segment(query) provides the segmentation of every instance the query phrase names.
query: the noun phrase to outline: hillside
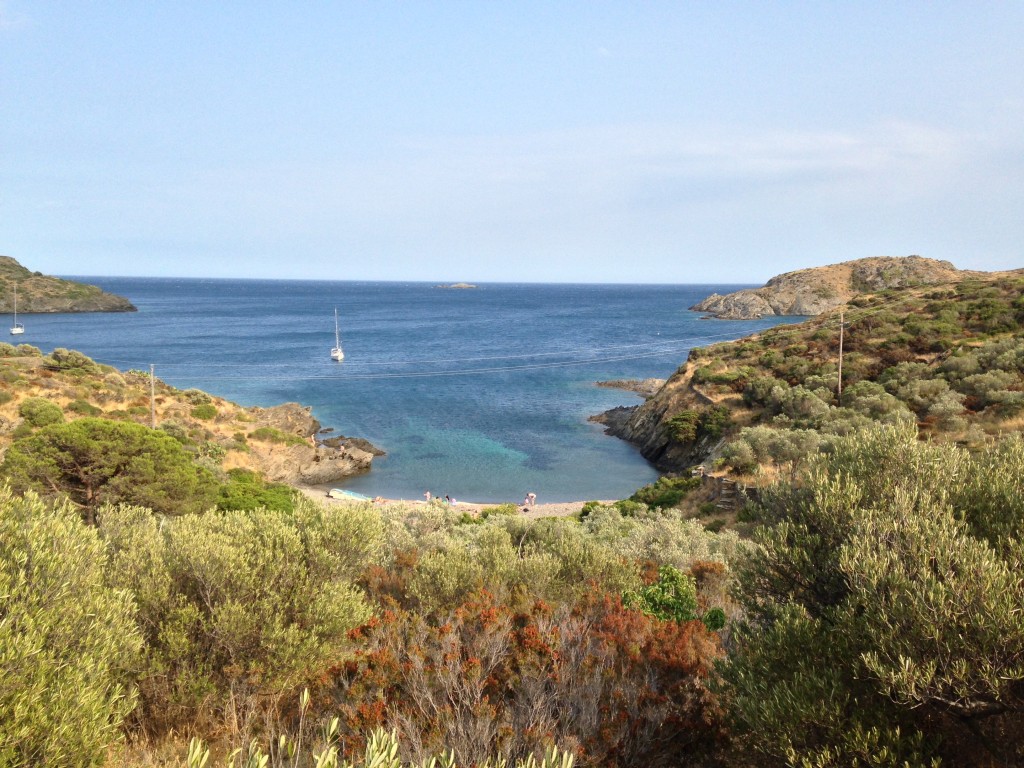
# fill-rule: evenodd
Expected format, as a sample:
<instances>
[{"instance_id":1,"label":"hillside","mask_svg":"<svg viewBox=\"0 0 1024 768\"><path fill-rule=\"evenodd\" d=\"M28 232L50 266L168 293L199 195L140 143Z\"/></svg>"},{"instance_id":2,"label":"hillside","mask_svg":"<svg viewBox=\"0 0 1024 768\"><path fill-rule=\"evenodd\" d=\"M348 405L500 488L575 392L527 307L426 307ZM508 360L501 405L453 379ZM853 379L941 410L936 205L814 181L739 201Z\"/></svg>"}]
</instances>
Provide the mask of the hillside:
<instances>
[{"instance_id":1,"label":"hillside","mask_svg":"<svg viewBox=\"0 0 1024 768\"><path fill-rule=\"evenodd\" d=\"M834 310L802 324L785 326L740 340L691 350L687 361L656 394L641 405L604 414L609 432L637 444L644 456L665 471L681 471L699 463L749 479L764 479L791 470L834 438L875 422L915 422L921 434L970 446L982 445L1005 433L1022 430L1024 420L1024 270L933 286L897 289L859 296L846 305L841 400L838 395L839 312Z\"/></svg>"},{"instance_id":2,"label":"hillside","mask_svg":"<svg viewBox=\"0 0 1024 768\"><path fill-rule=\"evenodd\" d=\"M361 440L338 437L313 445L320 427L307 408L293 402L269 408L246 408L198 390L179 390L156 379L153 404L157 429L175 438L199 461L220 473L239 468L256 472L275 482L321 486L368 470L376 450ZM67 421L89 416L150 426L151 422L150 379L147 371L120 372L110 366L100 365L78 352L59 349L45 357L35 346L0 343L0 460L14 439L32 431L24 412L26 401L45 401L59 406Z\"/></svg>"},{"instance_id":3,"label":"hillside","mask_svg":"<svg viewBox=\"0 0 1024 768\"><path fill-rule=\"evenodd\" d=\"M136 307L123 297L108 293L98 287L32 272L9 256L0 256L0 313L9 313L13 311L15 284L17 288L17 310L19 314L79 312L115 312L136 311Z\"/></svg>"},{"instance_id":4,"label":"hillside","mask_svg":"<svg viewBox=\"0 0 1024 768\"><path fill-rule=\"evenodd\" d=\"M765 316L813 316L845 304L858 295L896 288L945 283L969 277L983 277L984 273L960 271L950 263L916 256L901 257L872 257L785 273L772 278L762 288L741 290L724 296L713 294L690 308L720 319L753 319Z\"/></svg>"}]
</instances>

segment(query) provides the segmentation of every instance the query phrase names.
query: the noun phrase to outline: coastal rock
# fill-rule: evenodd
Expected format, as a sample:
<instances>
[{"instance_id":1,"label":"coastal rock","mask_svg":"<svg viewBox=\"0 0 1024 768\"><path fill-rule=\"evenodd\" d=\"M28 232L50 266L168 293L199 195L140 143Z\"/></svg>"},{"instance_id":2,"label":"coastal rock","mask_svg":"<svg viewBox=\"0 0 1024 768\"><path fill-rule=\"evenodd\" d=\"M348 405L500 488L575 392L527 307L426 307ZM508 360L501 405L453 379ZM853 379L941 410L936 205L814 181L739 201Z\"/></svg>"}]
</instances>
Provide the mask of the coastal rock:
<instances>
[{"instance_id":1,"label":"coastal rock","mask_svg":"<svg viewBox=\"0 0 1024 768\"><path fill-rule=\"evenodd\" d=\"M263 426L267 426L288 434L306 438L317 433L322 425L311 415L311 408L295 402L289 402L279 405L265 408L259 407L250 408L249 411Z\"/></svg>"},{"instance_id":2,"label":"coastal rock","mask_svg":"<svg viewBox=\"0 0 1024 768\"><path fill-rule=\"evenodd\" d=\"M259 424L304 439L303 444L273 445L259 457L260 468L271 481L293 484L314 485L327 484L369 471L374 457L385 455L384 451L362 438L332 437L318 444L314 437L320 430L320 424L311 414L311 408L297 403L291 402L268 408L252 407L248 411Z\"/></svg>"},{"instance_id":3,"label":"coastal rock","mask_svg":"<svg viewBox=\"0 0 1024 768\"><path fill-rule=\"evenodd\" d=\"M11 313L14 308L14 290L17 285L17 309L19 314L87 312L126 312L136 311L136 307L123 297L108 293L96 286L44 275L38 272L32 272L10 257L0 255L0 313Z\"/></svg>"},{"instance_id":4,"label":"coastal rock","mask_svg":"<svg viewBox=\"0 0 1024 768\"><path fill-rule=\"evenodd\" d=\"M474 289L478 287L473 284L462 282L457 283L436 285L437 288L446 289L457 289L461 290L468 289Z\"/></svg>"},{"instance_id":5,"label":"coastal rock","mask_svg":"<svg viewBox=\"0 0 1024 768\"><path fill-rule=\"evenodd\" d=\"M588 418L589 422L600 424L605 426L605 433L618 437L623 437L626 426L633 415L639 406L619 406Z\"/></svg>"},{"instance_id":6,"label":"coastal rock","mask_svg":"<svg viewBox=\"0 0 1024 768\"><path fill-rule=\"evenodd\" d=\"M645 398L653 396L665 383L665 379L649 378L644 380L632 379L600 381L596 382L596 386L604 388L610 388L623 390L633 392Z\"/></svg>"},{"instance_id":7,"label":"coastal rock","mask_svg":"<svg viewBox=\"0 0 1024 768\"><path fill-rule=\"evenodd\" d=\"M691 375L684 364L665 384L657 393L638 406L614 408L590 419L595 422L605 424L605 433L634 443L644 457L660 470L677 472L701 461L715 447L706 440L689 443L680 443L671 439L665 424L672 415L693 405L694 393L689 386Z\"/></svg>"},{"instance_id":8,"label":"coastal rock","mask_svg":"<svg viewBox=\"0 0 1024 768\"><path fill-rule=\"evenodd\" d=\"M374 454L353 447L333 448L320 445L314 447L310 445L275 446L260 459L260 468L269 480L294 485L319 485L331 483L369 471Z\"/></svg>"},{"instance_id":9,"label":"coastal rock","mask_svg":"<svg viewBox=\"0 0 1024 768\"><path fill-rule=\"evenodd\" d=\"M772 278L762 288L741 290L724 296L715 293L689 308L719 319L754 319L766 316L810 316L819 314L844 304L859 294L909 286L953 282L978 273L959 270L951 263L917 256L901 257L872 257L786 273Z\"/></svg>"},{"instance_id":10,"label":"coastal rock","mask_svg":"<svg viewBox=\"0 0 1024 768\"><path fill-rule=\"evenodd\" d=\"M364 438L339 436L322 440L322 444L328 447L341 449L352 448L367 452L374 456L378 457L387 455L384 450L374 445Z\"/></svg>"}]
</instances>

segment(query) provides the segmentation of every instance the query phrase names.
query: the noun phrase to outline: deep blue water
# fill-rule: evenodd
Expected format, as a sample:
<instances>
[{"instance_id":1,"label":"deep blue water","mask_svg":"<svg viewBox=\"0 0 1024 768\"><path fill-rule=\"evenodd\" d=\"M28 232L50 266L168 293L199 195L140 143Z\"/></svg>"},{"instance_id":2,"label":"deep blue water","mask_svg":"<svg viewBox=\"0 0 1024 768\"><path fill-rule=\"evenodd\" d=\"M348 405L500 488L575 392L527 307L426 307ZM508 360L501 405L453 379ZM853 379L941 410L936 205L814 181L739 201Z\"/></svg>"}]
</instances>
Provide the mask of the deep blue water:
<instances>
[{"instance_id":1,"label":"deep blue water","mask_svg":"<svg viewBox=\"0 0 1024 768\"><path fill-rule=\"evenodd\" d=\"M640 402L632 393L594 387L600 379L667 377L685 360L689 348L744 335L779 321L702 321L686 308L713 291L726 292L738 286L535 285L485 284L474 290L441 290L429 284L128 278L79 278L131 299L139 313L23 315L26 333L20 340L50 351L55 347L74 348L105 364L145 370L154 363L158 378L180 388L198 387L248 406L295 401L312 406L315 417L338 434L365 437L388 452L367 475L350 480L344 486L369 495L419 499L425 490L466 500L518 501L530 490L542 501L623 497L658 476L633 447L604 433L586 417L612 407ZM339 309L346 360L341 364L330 361L334 307Z\"/></svg>"}]
</instances>

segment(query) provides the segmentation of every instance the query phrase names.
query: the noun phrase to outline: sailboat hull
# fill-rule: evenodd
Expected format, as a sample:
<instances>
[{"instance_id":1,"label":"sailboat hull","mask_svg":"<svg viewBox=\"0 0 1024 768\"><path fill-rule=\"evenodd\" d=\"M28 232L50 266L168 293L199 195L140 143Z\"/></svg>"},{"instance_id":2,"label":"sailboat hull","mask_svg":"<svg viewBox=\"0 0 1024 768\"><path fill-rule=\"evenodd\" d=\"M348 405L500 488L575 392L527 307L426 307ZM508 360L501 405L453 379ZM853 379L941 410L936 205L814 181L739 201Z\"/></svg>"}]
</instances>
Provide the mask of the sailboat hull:
<instances>
[{"instance_id":1,"label":"sailboat hull","mask_svg":"<svg viewBox=\"0 0 1024 768\"><path fill-rule=\"evenodd\" d=\"M340 361L344 360L344 354L340 340L340 334L338 324L338 315L336 307L334 312L335 320L335 345L331 350L330 356L332 360L340 362Z\"/></svg>"}]
</instances>

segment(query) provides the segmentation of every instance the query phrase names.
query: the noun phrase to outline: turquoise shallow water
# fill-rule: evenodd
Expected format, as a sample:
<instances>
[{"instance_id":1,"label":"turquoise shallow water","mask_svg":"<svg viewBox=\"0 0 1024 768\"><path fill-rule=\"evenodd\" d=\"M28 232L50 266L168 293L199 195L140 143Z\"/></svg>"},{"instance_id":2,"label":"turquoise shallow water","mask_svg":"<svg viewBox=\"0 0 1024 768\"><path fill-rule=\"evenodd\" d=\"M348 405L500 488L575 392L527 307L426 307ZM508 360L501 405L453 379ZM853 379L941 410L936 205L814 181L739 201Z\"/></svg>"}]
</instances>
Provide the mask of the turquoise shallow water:
<instances>
[{"instance_id":1,"label":"turquoise shallow water","mask_svg":"<svg viewBox=\"0 0 1024 768\"><path fill-rule=\"evenodd\" d=\"M595 387L601 379L667 377L685 360L689 348L745 335L779 321L704 321L686 308L713 291L726 292L738 286L482 285L474 290L443 290L428 284L300 281L259 281L90 277L82 279L132 299L140 312L127 314L27 315L23 340L45 350L66 346L122 369L155 366L158 377L177 387L199 387L249 406L293 401L309 405L322 424L340 434L364 437L388 451L371 472L343 485L364 494L418 499L426 489L465 500L518 501L530 490L542 501L622 497L658 476L634 449L585 420L607 408L639 402L631 393ZM330 361L334 307L339 309L346 360L340 364Z\"/></svg>"}]
</instances>

